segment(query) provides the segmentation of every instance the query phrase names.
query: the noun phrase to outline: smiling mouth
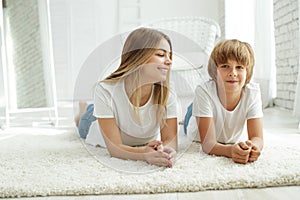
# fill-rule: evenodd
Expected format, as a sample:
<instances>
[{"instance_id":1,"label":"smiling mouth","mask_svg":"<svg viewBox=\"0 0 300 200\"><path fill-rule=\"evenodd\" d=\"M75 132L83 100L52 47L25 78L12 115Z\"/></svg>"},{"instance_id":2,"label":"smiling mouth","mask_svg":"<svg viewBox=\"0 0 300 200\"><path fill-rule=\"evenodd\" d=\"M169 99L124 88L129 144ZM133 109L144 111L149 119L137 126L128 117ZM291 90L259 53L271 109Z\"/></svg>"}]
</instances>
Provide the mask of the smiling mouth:
<instances>
[{"instance_id":1,"label":"smiling mouth","mask_svg":"<svg viewBox=\"0 0 300 200\"><path fill-rule=\"evenodd\" d=\"M238 83L238 81L235 81L231 80L233 81L229 80L231 81L227 81L225 82L232 83Z\"/></svg>"},{"instance_id":2,"label":"smiling mouth","mask_svg":"<svg viewBox=\"0 0 300 200\"><path fill-rule=\"evenodd\" d=\"M170 69L169 68L163 67L158 67L158 69L166 72Z\"/></svg>"}]
</instances>

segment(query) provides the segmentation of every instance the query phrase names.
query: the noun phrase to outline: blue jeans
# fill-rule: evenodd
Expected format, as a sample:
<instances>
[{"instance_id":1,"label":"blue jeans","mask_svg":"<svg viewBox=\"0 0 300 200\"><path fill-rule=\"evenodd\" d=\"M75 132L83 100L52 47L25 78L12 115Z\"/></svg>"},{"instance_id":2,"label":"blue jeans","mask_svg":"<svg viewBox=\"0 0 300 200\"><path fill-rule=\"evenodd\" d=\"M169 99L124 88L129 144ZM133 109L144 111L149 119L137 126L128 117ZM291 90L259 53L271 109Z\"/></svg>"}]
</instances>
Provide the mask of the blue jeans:
<instances>
[{"instance_id":1,"label":"blue jeans","mask_svg":"<svg viewBox=\"0 0 300 200\"><path fill-rule=\"evenodd\" d=\"M193 104L192 103L188 106L187 111L187 112L184 118L184 133L187 134L187 127L190 119L192 115L192 110Z\"/></svg>"},{"instance_id":2,"label":"blue jeans","mask_svg":"<svg viewBox=\"0 0 300 200\"><path fill-rule=\"evenodd\" d=\"M93 116L94 106L94 104L89 104L86 109L86 110L80 118L78 127L78 131L81 138L86 139L87 134L88 134L91 123L97 119L97 118ZM187 111L186 115L185 113L184 122L184 133L187 134L187 127L189 123L189 121L192 115L192 109L193 105L192 103L188 106Z\"/></svg>"},{"instance_id":3,"label":"blue jeans","mask_svg":"<svg viewBox=\"0 0 300 200\"><path fill-rule=\"evenodd\" d=\"M94 105L95 104L89 104L87 107L85 112L81 115L78 126L78 131L81 138L86 139L90 127L92 122L96 120L97 119L94 115L93 117Z\"/></svg>"}]
</instances>

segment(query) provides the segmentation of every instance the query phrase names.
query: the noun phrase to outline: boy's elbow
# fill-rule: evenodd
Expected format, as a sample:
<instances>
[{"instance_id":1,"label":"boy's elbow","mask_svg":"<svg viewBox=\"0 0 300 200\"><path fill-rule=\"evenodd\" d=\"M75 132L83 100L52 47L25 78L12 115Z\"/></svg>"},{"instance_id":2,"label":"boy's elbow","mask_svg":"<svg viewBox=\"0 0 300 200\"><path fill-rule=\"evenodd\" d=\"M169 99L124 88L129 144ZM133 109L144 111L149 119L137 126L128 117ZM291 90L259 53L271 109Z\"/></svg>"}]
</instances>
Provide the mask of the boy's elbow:
<instances>
[{"instance_id":1,"label":"boy's elbow","mask_svg":"<svg viewBox=\"0 0 300 200\"><path fill-rule=\"evenodd\" d=\"M202 149L203 152L209 155L212 155L213 153L213 149L215 145L215 143L213 142L209 142L203 143L202 141L201 145Z\"/></svg>"},{"instance_id":2,"label":"boy's elbow","mask_svg":"<svg viewBox=\"0 0 300 200\"><path fill-rule=\"evenodd\" d=\"M209 155L213 155L212 150L209 150L202 148L203 152Z\"/></svg>"}]
</instances>

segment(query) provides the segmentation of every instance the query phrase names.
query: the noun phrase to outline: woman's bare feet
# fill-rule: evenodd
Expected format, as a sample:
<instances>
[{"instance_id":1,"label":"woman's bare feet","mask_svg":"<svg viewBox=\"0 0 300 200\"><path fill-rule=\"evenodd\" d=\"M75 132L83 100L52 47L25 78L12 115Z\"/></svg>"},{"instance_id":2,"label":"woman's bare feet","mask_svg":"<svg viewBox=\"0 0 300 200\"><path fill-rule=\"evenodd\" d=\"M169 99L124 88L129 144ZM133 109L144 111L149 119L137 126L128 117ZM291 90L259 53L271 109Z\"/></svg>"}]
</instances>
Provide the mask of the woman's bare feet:
<instances>
[{"instance_id":1,"label":"woman's bare feet","mask_svg":"<svg viewBox=\"0 0 300 200\"><path fill-rule=\"evenodd\" d=\"M77 116L76 116L74 120L75 120L76 127L78 127L80 118L83 113L85 112L86 108L88 105L86 102L82 101L80 101L79 104L79 112Z\"/></svg>"}]
</instances>

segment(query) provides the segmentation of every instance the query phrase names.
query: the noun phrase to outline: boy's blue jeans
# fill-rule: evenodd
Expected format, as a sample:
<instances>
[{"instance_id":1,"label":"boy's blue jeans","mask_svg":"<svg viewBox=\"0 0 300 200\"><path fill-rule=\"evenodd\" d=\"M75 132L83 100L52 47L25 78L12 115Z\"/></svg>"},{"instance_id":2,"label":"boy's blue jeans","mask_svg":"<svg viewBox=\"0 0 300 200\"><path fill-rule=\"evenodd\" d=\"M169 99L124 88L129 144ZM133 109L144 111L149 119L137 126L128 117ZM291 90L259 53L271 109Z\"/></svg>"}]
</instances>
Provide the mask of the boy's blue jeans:
<instances>
[{"instance_id":1,"label":"boy's blue jeans","mask_svg":"<svg viewBox=\"0 0 300 200\"><path fill-rule=\"evenodd\" d=\"M95 104L89 104L87 107L85 112L81 115L78 126L78 131L81 138L86 139L87 134L88 134L91 123L97 119L94 115L93 117L94 105Z\"/></svg>"},{"instance_id":2,"label":"boy's blue jeans","mask_svg":"<svg viewBox=\"0 0 300 200\"><path fill-rule=\"evenodd\" d=\"M184 133L187 134L187 127L190 119L192 115L192 110L193 104L192 103L188 106L187 111L187 112L184 119Z\"/></svg>"}]
</instances>

